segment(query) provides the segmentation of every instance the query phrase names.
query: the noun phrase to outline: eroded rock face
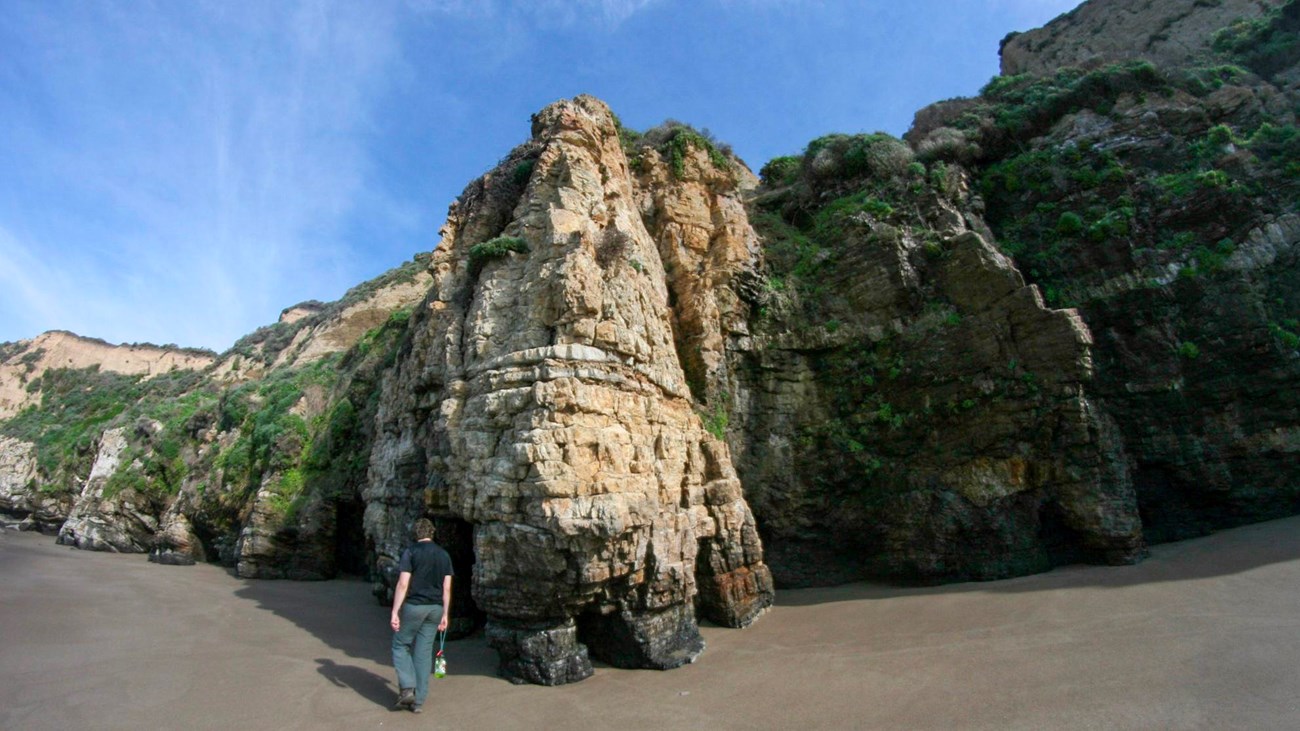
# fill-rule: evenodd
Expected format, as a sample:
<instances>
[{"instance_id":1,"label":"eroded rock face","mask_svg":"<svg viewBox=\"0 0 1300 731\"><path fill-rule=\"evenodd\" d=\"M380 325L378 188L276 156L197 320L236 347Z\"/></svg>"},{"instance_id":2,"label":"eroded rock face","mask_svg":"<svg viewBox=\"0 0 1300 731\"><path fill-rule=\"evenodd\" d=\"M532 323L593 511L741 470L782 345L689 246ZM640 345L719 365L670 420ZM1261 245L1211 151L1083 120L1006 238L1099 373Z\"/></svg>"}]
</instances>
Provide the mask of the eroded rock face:
<instances>
[{"instance_id":1,"label":"eroded rock face","mask_svg":"<svg viewBox=\"0 0 1300 731\"><path fill-rule=\"evenodd\" d=\"M57 542L86 550L132 553L147 552L152 547L154 535L158 527L158 510L151 497L139 494L135 489L108 490L109 480L122 464L122 459L128 447L127 427L105 430L101 437L94 464L74 507L59 531Z\"/></svg>"},{"instance_id":2,"label":"eroded rock face","mask_svg":"<svg viewBox=\"0 0 1300 731\"><path fill-rule=\"evenodd\" d=\"M1136 499L1122 459L1113 460L1115 429L1086 393L1093 376L1090 333L1076 312L1045 307L1040 294L995 247L973 204L965 176L951 168L943 185L931 186L916 178L896 141L862 139L865 159L898 160L849 183L811 177L801 186L767 193L753 211L762 221L810 210L819 222L808 243L781 217L760 227L769 253L804 246L803 262L791 270L775 258L768 263L768 283L752 338L734 340L727 356L735 391L729 430L744 488L764 533L767 558L779 583L790 586L819 585L875 577L909 581L989 579L1044 570L1063 560L1134 562L1144 549ZM904 190L907 204L885 205Z\"/></svg>"},{"instance_id":3,"label":"eroded rock face","mask_svg":"<svg viewBox=\"0 0 1300 731\"><path fill-rule=\"evenodd\" d=\"M386 381L367 499L366 527L380 552L394 557L404 544L411 520L426 510L472 523L476 564L473 574L473 598L487 615L489 640L502 656L502 673L513 680L550 684L579 680L591 673L587 652L618 666L670 668L690 661L704 648L696 624L696 608L726 626L745 626L770 604L773 589L753 520L724 444L702 429L676 352L661 256L642 221L612 116L604 104L587 96L554 104L534 117L533 140L468 189L451 210L433 261L434 290L413 319L411 347ZM522 241L515 252L501 246L501 235Z\"/></svg>"},{"instance_id":4,"label":"eroded rock face","mask_svg":"<svg viewBox=\"0 0 1300 731\"><path fill-rule=\"evenodd\" d=\"M56 533L71 507L67 502L41 492L39 484L35 446L28 442L5 436L0 436L0 513L7 514L18 528L37 530L46 533Z\"/></svg>"},{"instance_id":5,"label":"eroded rock face","mask_svg":"<svg viewBox=\"0 0 1300 731\"><path fill-rule=\"evenodd\" d=\"M1060 300L1075 304L1093 334L1096 375L1089 389L1093 401L1117 426L1111 460L1128 464L1146 539L1155 542L1193 537L1223 527L1294 514L1300 507L1300 471L1295 457L1298 406L1294 384L1300 376L1297 259L1295 148L1277 146L1274 135L1294 136L1300 2L1130 2L1093 0L1043 29L1015 37L1004 49L1004 71L1050 74L1060 65L1082 64L1082 52L1106 43L1103 62L1143 57L1158 62L1141 91L1081 96L1078 106L1049 115L998 159L984 161L986 218L994 229L1017 242L1020 267ZM1004 176L1005 171L1051 170L1052 182L1025 186ZM1087 235L1064 236L1058 226L1066 212L1079 212ZM1231 76L1207 87L1187 80L1223 63ZM1105 181L1076 175L1080 170L1107 170ZM1004 97L999 112L1017 107ZM985 124L979 141L992 141ZM1097 224L1105 215L1120 225Z\"/></svg>"}]
</instances>

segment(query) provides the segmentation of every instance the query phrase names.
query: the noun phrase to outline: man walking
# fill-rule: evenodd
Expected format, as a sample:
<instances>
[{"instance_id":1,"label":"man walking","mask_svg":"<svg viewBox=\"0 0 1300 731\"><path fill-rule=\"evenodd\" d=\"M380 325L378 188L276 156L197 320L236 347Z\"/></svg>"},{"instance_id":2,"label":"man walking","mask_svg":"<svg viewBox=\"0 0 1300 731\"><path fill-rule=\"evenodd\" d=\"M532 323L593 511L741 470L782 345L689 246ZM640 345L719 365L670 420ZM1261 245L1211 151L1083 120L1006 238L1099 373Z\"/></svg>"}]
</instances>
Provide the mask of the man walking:
<instances>
[{"instance_id":1,"label":"man walking","mask_svg":"<svg viewBox=\"0 0 1300 731\"><path fill-rule=\"evenodd\" d=\"M402 553L398 565L399 577L395 591L390 623L393 630L392 653L400 691L396 706L420 713L427 697L429 678L432 669L434 641L437 632L446 630L449 620L453 568L449 554L432 540L435 532L433 523L425 518L418 519L413 528L416 543Z\"/></svg>"}]
</instances>

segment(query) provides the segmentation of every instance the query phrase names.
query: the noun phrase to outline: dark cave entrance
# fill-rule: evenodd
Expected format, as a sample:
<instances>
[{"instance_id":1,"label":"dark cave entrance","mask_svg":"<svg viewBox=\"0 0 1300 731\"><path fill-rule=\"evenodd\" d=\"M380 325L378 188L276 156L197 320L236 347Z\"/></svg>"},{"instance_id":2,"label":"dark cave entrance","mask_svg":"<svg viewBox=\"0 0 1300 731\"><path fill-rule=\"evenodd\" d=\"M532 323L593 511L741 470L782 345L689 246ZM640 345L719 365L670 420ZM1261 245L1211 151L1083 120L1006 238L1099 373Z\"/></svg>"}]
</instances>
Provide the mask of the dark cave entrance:
<instances>
[{"instance_id":1,"label":"dark cave entrance","mask_svg":"<svg viewBox=\"0 0 1300 731\"><path fill-rule=\"evenodd\" d=\"M639 668L644 661L644 654L641 650L632 631L617 613L602 614L597 608L590 608L575 618L577 638L579 642L586 646L591 657L614 667L625 668Z\"/></svg>"},{"instance_id":2,"label":"dark cave entrance","mask_svg":"<svg viewBox=\"0 0 1300 731\"><path fill-rule=\"evenodd\" d=\"M364 521L365 505L359 498L337 499L335 507L334 562L336 574L367 577L368 571L367 557L369 553L364 530Z\"/></svg>"},{"instance_id":3,"label":"dark cave entrance","mask_svg":"<svg viewBox=\"0 0 1300 731\"><path fill-rule=\"evenodd\" d=\"M474 549L474 526L469 522L450 516L430 517L435 526L435 542L442 546L450 555L455 573L452 586L452 622L448 633L451 638L467 636L485 624L486 616L476 605L472 596L472 578L476 557Z\"/></svg>"},{"instance_id":4,"label":"dark cave entrance","mask_svg":"<svg viewBox=\"0 0 1300 731\"><path fill-rule=\"evenodd\" d=\"M1038 509L1038 543L1046 554L1047 564L1040 571L1048 570L1052 567L1079 563L1088 561L1085 539L1078 531L1070 526L1062 509L1055 500L1045 500Z\"/></svg>"}]
</instances>

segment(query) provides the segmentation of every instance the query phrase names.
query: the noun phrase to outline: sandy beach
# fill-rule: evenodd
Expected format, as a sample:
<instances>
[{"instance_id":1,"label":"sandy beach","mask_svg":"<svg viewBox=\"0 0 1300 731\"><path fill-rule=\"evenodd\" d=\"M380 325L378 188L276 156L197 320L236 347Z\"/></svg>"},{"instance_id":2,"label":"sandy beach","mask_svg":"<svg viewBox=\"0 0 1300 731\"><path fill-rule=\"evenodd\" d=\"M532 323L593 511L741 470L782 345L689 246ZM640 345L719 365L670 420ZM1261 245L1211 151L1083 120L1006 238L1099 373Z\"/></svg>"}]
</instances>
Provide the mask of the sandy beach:
<instances>
[{"instance_id":1,"label":"sandy beach","mask_svg":"<svg viewBox=\"0 0 1300 731\"><path fill-rule=\"evenodd\" d=\"M315 583L239 580L218 566L171 567L148 564L144 556L82 552L56 545L50 537L9 531L0 534L0 638L0 729L298 729L435 728L450 729L1111 729L1300 728L1300 517L1156 547L1147 561L1134 567L1070 567L1022 579L910 589L865 584L778 593L778 606L746 631L704 627L707 651L695 664L669 672L620 670L598 665L593 679L560 688L515 686L494 676L495 656L480 636L448 644L451 676L432 682L431 701L424 715L389 710L395 690L388 659L387 615L357 579Z\"/></svg>"}]
</instances>

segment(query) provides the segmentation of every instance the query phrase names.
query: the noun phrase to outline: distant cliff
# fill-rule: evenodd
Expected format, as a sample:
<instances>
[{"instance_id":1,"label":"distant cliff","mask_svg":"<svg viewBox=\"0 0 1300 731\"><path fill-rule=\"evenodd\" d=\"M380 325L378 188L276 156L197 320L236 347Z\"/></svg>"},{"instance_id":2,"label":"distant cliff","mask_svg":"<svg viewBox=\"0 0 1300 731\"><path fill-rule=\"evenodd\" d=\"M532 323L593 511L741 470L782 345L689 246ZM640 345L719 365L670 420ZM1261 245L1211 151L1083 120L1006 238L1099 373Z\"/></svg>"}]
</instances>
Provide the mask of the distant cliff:
<instances>
[{"instance_id":1,"label":"distant cliff","mask_svg":"<svg viewBox=\"0 0 1300 731\"><path fill-rule=\"evenodd\" d=\"M10 418L27 406L40 403L40 391L35 385L45 372L53 368L80 369L96 367L102 370L127 375L141 375L147 378L179 370L186 371L200 370L212 364L216 355L208 351L150 344L112 345L97 339L82 337L69 332L52 331L29 340L0 345L0 419Z\"/></svg>"},{"instance_id":2,"label":"distant cliff","mask_svg":"<svg viewBox=\"0 0 1300 731\"><path fill-rule=\"evenodd\" d=\"M367 574L385 601L413 519L429 515L468 581L457 583L457 633L483 625L511 680L554 684L589 676L592 656L616 666L671 668L700 653L699 617L738 628L760 617L777 588L875 578L912 582L1005 578L1079 561L1116 564L1141 560L1148 544L1300 512L1300 130L1300 2L1091 0L1042 29L1007 38L1002 70L975 98L947 100L920 111L903 141L885 134L827 135L753 173L718 140L679 122L636 133L591 96L559 101L534 114L532 135L453 202L437 249L329 303L300 303L223 354L100 346L82 360L58 349L76 337L58 333L0 348L0 511L84 549L152 552L157 560L221 560L245 577L320 579L344 572Z\"/></svg>"},{"instance_id":3,"label":"distant cliff","mask_svg":"<svg viewBox=\"0 0 1300 731\"><path fill-rule=\"evenodd\" d=\"M1004 39L1000 50L1002 74L1008 76L1022 74L1049 75L1064 67L1093 68L1120 61L1147 60L1163 68L1201 65L1213 58L1216 42L1222 43L1221 32L1231 33L1233 26L1246 27L1267 17L1271 12L1287 4L1287 0L1090 0L1039 29L1011 34Z\"/></svg>"}]
</instances>

